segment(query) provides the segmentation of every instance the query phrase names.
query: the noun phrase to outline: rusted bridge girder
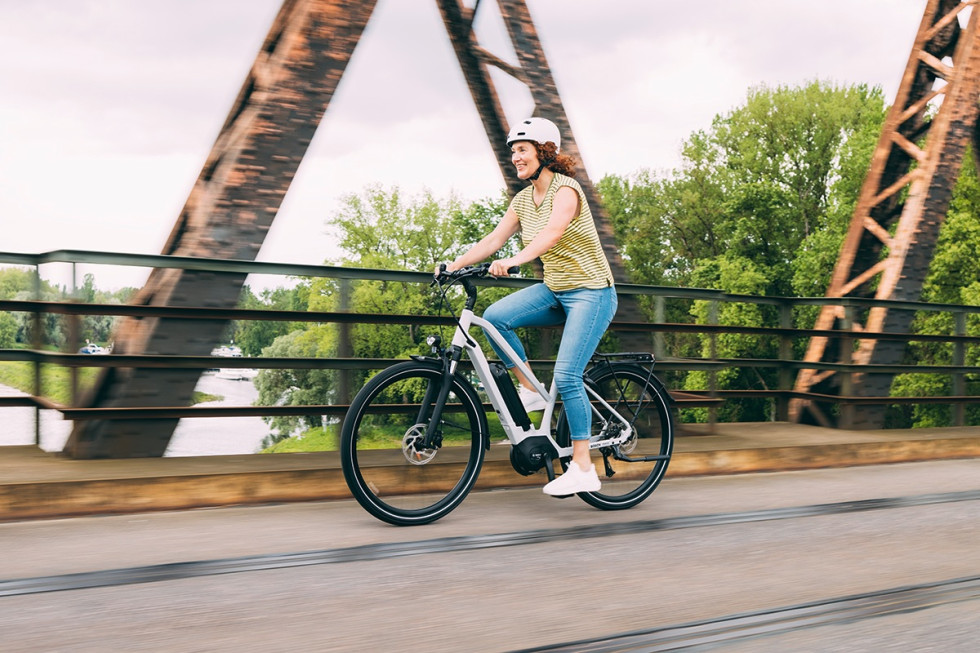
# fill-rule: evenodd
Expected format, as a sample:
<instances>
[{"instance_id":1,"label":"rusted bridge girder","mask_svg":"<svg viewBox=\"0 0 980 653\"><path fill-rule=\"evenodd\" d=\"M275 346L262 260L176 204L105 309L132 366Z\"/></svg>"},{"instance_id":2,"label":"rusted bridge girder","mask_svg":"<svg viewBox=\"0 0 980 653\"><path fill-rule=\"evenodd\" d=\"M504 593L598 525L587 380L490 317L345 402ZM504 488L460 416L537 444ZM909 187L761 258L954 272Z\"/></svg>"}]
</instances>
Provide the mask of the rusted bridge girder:
<instances>
[{"instance_id":1,"label":"rusted bridge girder","mask_svg":"<svg viewBox=\"0 0 980 653\"><path fill-rule=\"evenodd\" d=\"M980 79L980 44L977 29L977 0L929 0L894 104L889 111L826 296L918 301L940 228L946 214L967 144L976 133ZM908 332L912 318L911 311L880 308L859 311L827 306L821 310L815 328L853 331L858 344L852 348L847 340L812 337L804 360L808 362L852 362L860 364L892 364L899 363L905 349L902 343L876 340L873 335L880 332ZM796 391L863 396L888 396L893 374L867 372L851 375L825 370L802 370L796 382ZM885 406L865 406L856 415L849 407L843 408L837 425L852 428L880 428L884 422ZM836 421L828 409L814 400L794 399L790 407L790 418L830 425ZM965 26L960 21L969 12Z\"/></svg>"},{"instance_id":2,"label":"rusted bridge girder","mask_svg":"<svg viewBox=\"0 0 980 653\"><path fill-rule=\"evenodd\" d=\"M374 7L376 1L286 0L265 40L165 246L163 254L231 259L254 260ZM85 405L105 407L189 405L200 370L132 368L113 370L106 369ZM76 422L64 451L74 458L163 456L178 420L109 421ZM127 318L114 334L115 353L207 355L219 341L228 322L145 318ZM246 275L156 268L133 302L145 305L235 307Z\"/></svg>"},{"instance_id":3,"label":"rusted bridge girder","mask_svg":"<svg viewBox=\"0 0 980 653\"><path fill-rule=\"evenodd\" d=\"M253 261L375 6L376 0L285 0L162 253L166 254ZM579 160L580 181L592 207L603 243L617 279L626 279L609 222L585 168L524 0L499 0L497 4L520 64L513 67L478 45L471 27L480 1L471 10L457 0L436 0L458 59L511 194L523 185L514 177L504 137L509 128L489 73L490 65L526 84L535 103L534 113L554 120L562 131L562 148ZM132 368L107 369L85 406L113 407L189 405L199 371ZM93 420L76 424L64 451L75 458L162 456L178 421ZM114 333L115 353L207 355L220 339L226 321L194 322L171 319L127 319ZM245 275L156 269L133 302L145 305L235 307ZM640 321L634 304L621 300L622 319Z\"/></svg>"}]
</instances>

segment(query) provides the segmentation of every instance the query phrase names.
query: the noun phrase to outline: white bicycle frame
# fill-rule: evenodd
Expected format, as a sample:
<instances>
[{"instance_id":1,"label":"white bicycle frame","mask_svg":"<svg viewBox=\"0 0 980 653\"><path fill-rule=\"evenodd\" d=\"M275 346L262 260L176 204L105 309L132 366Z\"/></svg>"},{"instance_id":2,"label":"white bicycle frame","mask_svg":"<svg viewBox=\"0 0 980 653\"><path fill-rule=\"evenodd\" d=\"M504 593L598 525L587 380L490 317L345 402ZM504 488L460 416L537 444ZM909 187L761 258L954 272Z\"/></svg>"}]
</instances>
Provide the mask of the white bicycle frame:
<instances>
[{"instance_id":1,"label":"white bicycle frame","mask_svg":"<svg viewBox=\"0 0 980 653\"><path fill-rule=\"evenodd\" d=\"M557 398L556 383L552 381L550 389L546 391L543 385L535 376L528 365L524 363L495 327L484 319L477 316L469 309L463 309L451 344L466 351L494 409L497 413L504 431L513 446L530 437L541 436L548 439L557 452L559 458L572 456L572 446L562 447L553 439L550 426ZM526 378L530 380L535 389L547 402L539 427L535 427L532 420L531 429L524 429L516 423L491 372L488 360L477 342L468 334L472 326L482 327L489 338L495 342ZM611 415L621 423L624 428L613 438L604 437L608 430L609 424L595 406L590 404L595 417L603 420L604 425L599 435L590 439L590 450L624 443L632 436L632 427L626 419L586 384L587 393L609 411Z\"/></svg>"}]
</instances>

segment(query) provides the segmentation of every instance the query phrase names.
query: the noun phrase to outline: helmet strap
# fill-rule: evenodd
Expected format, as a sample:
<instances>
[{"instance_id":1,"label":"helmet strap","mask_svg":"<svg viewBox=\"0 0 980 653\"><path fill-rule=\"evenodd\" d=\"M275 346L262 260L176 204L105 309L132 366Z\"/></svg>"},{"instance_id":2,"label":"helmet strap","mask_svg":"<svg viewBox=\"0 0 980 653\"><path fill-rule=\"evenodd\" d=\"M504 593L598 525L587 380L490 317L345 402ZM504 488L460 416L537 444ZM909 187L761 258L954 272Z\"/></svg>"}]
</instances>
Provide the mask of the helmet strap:
<instances>
[{"instance_id":1,"label":"helmet strap","mask_svg":"<svg viewBox=\"0 0 980 653\"><path fill-rule=\"evenodd\" d=\"M529 177L529 180L534 181L538 179L541 173L545 167L545 163L541 163L535 173Z\"/></svg>"}]
</instances>

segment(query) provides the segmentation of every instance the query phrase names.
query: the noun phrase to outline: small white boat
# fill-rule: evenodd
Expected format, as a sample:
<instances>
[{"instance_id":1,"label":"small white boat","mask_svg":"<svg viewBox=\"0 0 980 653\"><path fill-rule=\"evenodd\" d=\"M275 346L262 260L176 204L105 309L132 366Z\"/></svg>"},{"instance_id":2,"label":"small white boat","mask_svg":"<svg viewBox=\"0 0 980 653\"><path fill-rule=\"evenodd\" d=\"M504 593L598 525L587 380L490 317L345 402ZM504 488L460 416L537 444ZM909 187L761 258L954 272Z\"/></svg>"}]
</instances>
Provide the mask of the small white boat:
<instances>
[{"instance_id":1,"label":"small white boat","mask_svg":"<svg viewBox=\"0 0 980 653\"><path fill-rule=\"evenodd\" d=\"M216 378L228 380L253 380L257 375L259 370L250 368L221 368L216 375Z\"/></svg>"}]
</instances>

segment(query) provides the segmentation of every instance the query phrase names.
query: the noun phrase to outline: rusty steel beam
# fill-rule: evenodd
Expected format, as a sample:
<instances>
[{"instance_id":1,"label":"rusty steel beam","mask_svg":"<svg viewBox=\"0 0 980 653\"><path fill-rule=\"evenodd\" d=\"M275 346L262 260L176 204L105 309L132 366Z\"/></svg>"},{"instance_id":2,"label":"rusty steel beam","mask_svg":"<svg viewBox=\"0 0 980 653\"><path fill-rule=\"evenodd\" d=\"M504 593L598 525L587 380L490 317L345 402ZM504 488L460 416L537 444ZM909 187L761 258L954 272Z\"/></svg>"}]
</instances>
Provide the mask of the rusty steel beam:
<instances>
[{"instance_id":1,"label":"rusty steel beam","mask_svg":"<svg viewBox=\"0 0 980 653\"><path fill-rule=\"evenodd\" d=\"M479 9L479 1L473 9L465 7L459 0L437 0L438 7L458 61L479 114L482 120L487 137L502 173L510 195L516 194L525 185L511 173L512 166L510 148L506 146L504 135L509 131L508 123L490 74L490 66L485 63L488 59L488 53L477 43L472 24Z\"/></svg>"},{"instance_id":2,"label":"rusty steel beam","mask_svg":"<svg viewBox=\"0 0 980 653\"><path fill-rule=\"evenodd\" d=\"M873 297L877 299L913 301L919 299L939 231L948 208L967 144L975 137L980 89L980 44L978 40L976 0L930 0L926 7L894 105L890 108L827 292L827 297ZM810 340L804 362L837 361L887 365L899 362L904 353L904 344L873 338L874 333L908 332L912 318L911 311L880 308L846 312L840 307L823 307L814 329L842 331L842 338L815 337ZM888 396L893 374L846 374L828 371L803 370L798 377L794 391L865 396ZM880 428L884 422L885 406L870 406L858 412L844 408L837 418L819 401L795 399L790 406L790 419L854 428ZM960 21L971 7L965 27Z\"/></svg>"},{"instance_id":3,"label":"rusty steel beam","mask_svg":"<svg viewBox=\"0 0 980 653\"><path fill-rule=\"evenodd\" d=\"M554 79L525 0L499 0L495 3L519 62L515 66L481 46L473 29L473 23L480 6L479 0L472 9L464 6L460 0L436 0L443 20L473 99L482 119L486 133L511 197L525 187L526 183L516 177L511 160L511 151L504 140L510 128L489 70L494 68L526 87L533 102L532 115L548 118L557 124L562 137L562 150L577 160L576 176L588 200L603 248L609 261L615 279L624 282L629 279L616 242L612 224L585 166ZM634 296L620 296L617 319L633 322L646 322ZM622 346L628 349L649 350L652 341L648 334L624 333L619 336Z\"/></svg>"},{"instance_id":4,"label":"rusty steel beam","mask_svg":"<svg viewBox=\"0 0 980 653\"><path fill-rule=\"evenodd\" d=\"M254 260L375 6L375 0L285 0L261 48L165 246L163 254L231 259ZM116 407L189 405L201 370L123 368L106 370L83 406ZM153 421L137 420L94 421L75 424L64 451L74 458L162 456L177 424L176 418ZM115 352L123 354L160 354L207 355L217 343L228 323L224 320L189 321L166 318L127 318L114 334ZM142 305L234 308L245 279L245 274L155 269L133 303Z\"/></svg>"}]
</instances>

